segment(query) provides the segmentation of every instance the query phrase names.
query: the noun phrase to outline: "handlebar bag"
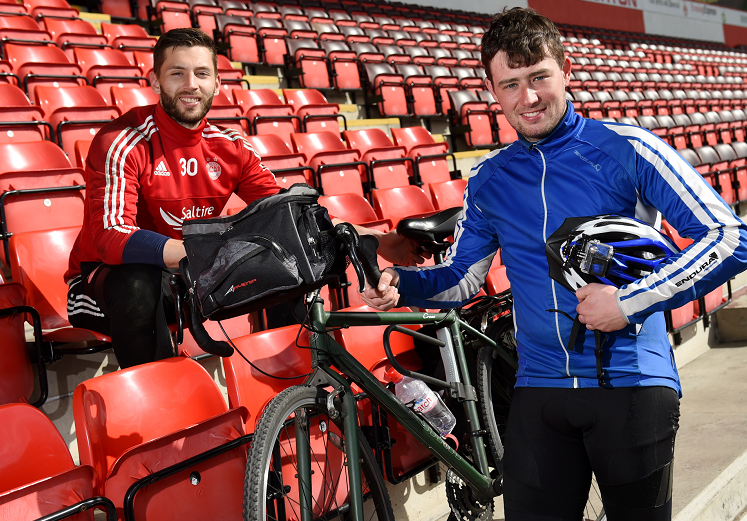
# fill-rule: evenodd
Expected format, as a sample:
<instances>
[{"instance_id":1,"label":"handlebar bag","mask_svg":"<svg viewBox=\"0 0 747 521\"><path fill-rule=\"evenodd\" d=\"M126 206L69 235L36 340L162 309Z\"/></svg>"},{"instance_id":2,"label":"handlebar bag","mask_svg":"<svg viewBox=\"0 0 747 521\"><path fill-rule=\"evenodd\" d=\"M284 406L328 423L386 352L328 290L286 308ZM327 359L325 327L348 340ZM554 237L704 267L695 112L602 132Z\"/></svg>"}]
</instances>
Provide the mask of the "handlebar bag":
<instances>
[{"instance_id":1,"label":"handlebar bag","mask_svg":"<svg viewBox=\"0 0 747 521\"><path fill-rule=\"evenodd\" d=\"M304 184L296 184L287 189L283 189L277 194L256 200L239 213L225 217L186 220L183 225L183 235L187 258L185 277L204 317L219 320L230 318L268 307L319 288L345 272L346 257L340 254L340 241L335 238L334 227L326 209L318 204L319 192Z\"/></svg>"}]
</instances>

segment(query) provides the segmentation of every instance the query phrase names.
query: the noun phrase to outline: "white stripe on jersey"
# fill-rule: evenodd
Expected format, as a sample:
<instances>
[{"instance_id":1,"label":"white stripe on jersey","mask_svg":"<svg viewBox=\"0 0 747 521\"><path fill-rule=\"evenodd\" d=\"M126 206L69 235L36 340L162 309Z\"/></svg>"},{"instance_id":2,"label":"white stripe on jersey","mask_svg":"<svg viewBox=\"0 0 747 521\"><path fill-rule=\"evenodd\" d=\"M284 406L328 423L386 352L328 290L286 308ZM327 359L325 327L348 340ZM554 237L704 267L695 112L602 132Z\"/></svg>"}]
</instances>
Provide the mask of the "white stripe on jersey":
<instances>
[{"instance_id":1,"label":"white stripe on jersey","mask_svg":"<svg viewBox=\"0 0 747 521\"><path fill-rule=\"evenodd\" d=\"M148 140L157 129L152 116L148 116L142 125L135 128L129 127L121 131L108 150L105 165L105 176L106 182L104 198L104 229L112 229L129 234L131 230L137 230L135 226L125 225L123 220L125 187L124 166L126 157L129 152L139 140L144 139Z\"/></svg>"},{"instance_id":2,"label":"white stripe on jersey","mask_svg":"<svg viewBox=\"0 0 747 521\"><path fill-rule=\"evenodd\" d=\"M739 244L739 223L716 195L707 187L699 174L675 152L661 141L642 129L625 125L605 125L605 127L621 135L636 138L628 140L640 156L652 165L698 220L702 224L710 229L706 236L696 243L674 263L665 265L655 276L651 275L637 283L620 290L618 296L628 315L644 310L659 302L666 301L677 293L691 289L694 284L710 273L712 269L703 271L698 275L683 283L678 287L674 282L679 280L678 273L689 271L689 267L704 258L715 249L719 250L719 264L727 257L732 254ZM736 230L736 240L729 236L728 229Z\"/></svg>"}]
</instances>

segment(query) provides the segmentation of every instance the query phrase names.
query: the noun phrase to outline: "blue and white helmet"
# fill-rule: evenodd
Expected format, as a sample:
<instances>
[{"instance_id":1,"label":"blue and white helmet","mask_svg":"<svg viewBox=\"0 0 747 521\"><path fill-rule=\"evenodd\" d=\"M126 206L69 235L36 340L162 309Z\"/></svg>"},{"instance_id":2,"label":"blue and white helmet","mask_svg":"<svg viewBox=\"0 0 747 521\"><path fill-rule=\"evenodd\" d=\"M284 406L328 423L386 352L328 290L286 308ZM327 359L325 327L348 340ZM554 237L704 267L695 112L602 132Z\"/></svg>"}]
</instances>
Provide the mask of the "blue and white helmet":
<instances>
[{"instance_id":1,"label":"blue and white helmet","mask_svg":"<svg viewBox=\"0 0 747 521\"><path fill-rule=\"evenodd\" d=\"M551 278L573 292L589 283L601 283L619 287L643 278L654 271L661 263L665 263L670 256L677 254L680 250L670 239L648 224L633 218L609 215L587 217L567 218L559 229L546 241L546 250Z\"/></svg>"}]
</instances>

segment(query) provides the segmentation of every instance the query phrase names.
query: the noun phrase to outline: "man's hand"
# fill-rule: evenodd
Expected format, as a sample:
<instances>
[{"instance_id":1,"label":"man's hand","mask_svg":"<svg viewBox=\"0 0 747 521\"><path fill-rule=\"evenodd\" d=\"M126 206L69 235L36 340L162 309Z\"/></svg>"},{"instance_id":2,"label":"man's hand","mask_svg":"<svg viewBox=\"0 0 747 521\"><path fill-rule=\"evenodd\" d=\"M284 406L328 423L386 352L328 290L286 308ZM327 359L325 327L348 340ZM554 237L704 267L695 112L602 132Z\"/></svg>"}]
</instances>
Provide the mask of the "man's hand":
<instances>
[{"instance_id":1,"label":"man's hand","mask_svg":"<svg viewBox=\"0 0 747 521\"><path fill-rule=\"evenodd\" d=\"M591 283L575 291L579 302L576 309L580 322L585 323L588 330L598 330L604 332L610 332L619 330L625 327L627 323L618 305L616 295L617 288L605 284Z\"/></svg>"},{"instance_id":2,"label":"man's hand","mask_svg":"<svg viewBox=\"0 0 747 521\"><path fill-rule=\"evenodd\" d=\"M399 298L399 294L396 286L399 281L399 277L397 272L390 268L386 268L382 273L377 288L373 288L367 285L366 289L362 295L362 299L370 306L380 311L387 311L397 305Z\"/></svg>"},{"instance_id":3,"label":"man's hand","mask_svg":"<svg viewBox=\"0 0 747 521\"><path fill-rule=\"evenodd\" d=\"M387 233L383 233L376 235L379 242L379 246L377 252L381 257L395 265L410 266L424 263L424 257L430 258L431 254L423 251L412 241L398 235L396 231L393 230Z\"/></svg>"},{"instance_id":4,"label":"man's hand","mask_svg":"<svg viewBox=\"0 0 747 521\"><path fill-rule=\"evenodd\" d=\"M164 246L163 255L164 263L167 268L179 268L179 261L187 255L183 243L183 241L175 239L169 239Z\"/></svg>"}]
</instances>

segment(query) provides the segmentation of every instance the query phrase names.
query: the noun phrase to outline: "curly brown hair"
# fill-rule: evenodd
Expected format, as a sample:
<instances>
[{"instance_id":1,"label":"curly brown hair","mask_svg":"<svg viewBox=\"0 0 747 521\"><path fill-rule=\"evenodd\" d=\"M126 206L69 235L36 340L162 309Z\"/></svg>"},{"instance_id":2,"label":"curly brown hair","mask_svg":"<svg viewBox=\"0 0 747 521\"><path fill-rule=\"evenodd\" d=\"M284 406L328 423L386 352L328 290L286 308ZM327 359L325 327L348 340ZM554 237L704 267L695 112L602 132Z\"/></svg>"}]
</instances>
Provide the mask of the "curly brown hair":
<instances>
[{"instance_id":1,"label":"curly brown hair","mask_svg":"<svg viewBox=\"0 0 747 521\"><path fill-rule=\"evenodd\" d=\"M167 49L175 49L178 47L205 47L210 51L212 58L215 73L217 73L217 50L214 40L202 30L194 28L178 28L169 31L159 38L154 48L153 58L154 62L153 72L157 77L165 59L165 54Z\"/></svg>"},{"instance_id":2,"label":"curly brown hair","mask_svg":"<svg viewBox=\"0 0 747 521\"><path fill-rule=\"evenodd\" d=\"M496 54L502 51L506 53L509 67L516 68L531 66L541 61L548 56L552 57L562 70L565 57L560 33L552 21L538 13L533 9L516 7L510 9L506 7L503 11L495 15L491 21L489 29L483 34L481 48L481 59L488 79L492 82L490 64Z\"/></svg>"}]
</instances>

